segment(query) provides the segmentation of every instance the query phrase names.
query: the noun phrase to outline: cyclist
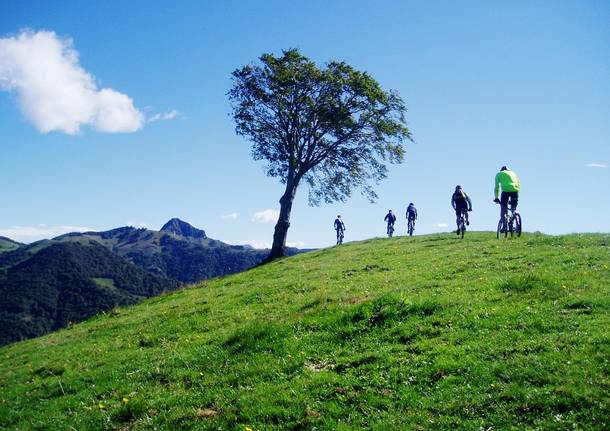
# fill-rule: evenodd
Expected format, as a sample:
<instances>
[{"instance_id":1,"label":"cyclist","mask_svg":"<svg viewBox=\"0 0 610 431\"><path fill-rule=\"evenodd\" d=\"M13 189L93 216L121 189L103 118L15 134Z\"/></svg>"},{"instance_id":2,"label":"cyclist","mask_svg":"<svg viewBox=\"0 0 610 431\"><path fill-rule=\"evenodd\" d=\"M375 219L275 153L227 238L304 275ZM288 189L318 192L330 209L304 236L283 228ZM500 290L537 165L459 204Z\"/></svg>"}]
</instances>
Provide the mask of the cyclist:
<instances>
[{"instance_id":1,"label":"cyclist","mask_svg":"<svg viewBox=\"0 0 610 431\"><path fill-rule=\"evenodd\" d=\"M469 197L463 190L461 185L457 185L454 192L452 196L451 203L455 211L456 215L457 234L460 235L460 218L463 211L467 225L469 225L469 221L468 212L472 210L472 206L471 201Z\"/></svg>"},{"instance_id":2,"label":"cyclist","mask_svg":"<svg viewBox=\"0 0 610 431\"><path fill-rule=\"evenodd\" d=\"M501 212L500 216L502 220L507 212L507 208L510 200L511 209L516 210L518 202L518 193L520 189L520 181L516 173L505 166L502 166L500 170L495 177L495 184L494 193L495 197L494 202L499 203L501 207ZM502 192L498 200L500 188Z\"/></svg>"},{"instance_id":3,"label":"cyclist","mask_svg":"<svg viewBox=\"0 0 610 431\"><path fill-rule=\"evenodd\" d=\"M387 230L389 236L394 229L394 224L396 220L396 216L392 213L392 210L389 210L389 211L384 218L384 221L387 221Z\"/></svg>"},{"instance_id":4,"label":"cyclist","mask_svg":"<svg viewBox=\"0 0 610 431\"><path fill-rule=\"evenodd\" d=\"M334 222L334 227L337 233L337 244L341 244L343 239L345 228L346 230L345 225L340 215L338 215Z\"/></svg>"},{"instance_id":5,"label":"cyclist","mask_svg":"<svg viewBox=\"0 0 610 431\"><path fill-rule=\"evenodd\" d=\"M409 204L406 211L406 217L408 221L411 220L417 220L417 210L413 203L409 203Z\"/></svg>"}]
</instances>

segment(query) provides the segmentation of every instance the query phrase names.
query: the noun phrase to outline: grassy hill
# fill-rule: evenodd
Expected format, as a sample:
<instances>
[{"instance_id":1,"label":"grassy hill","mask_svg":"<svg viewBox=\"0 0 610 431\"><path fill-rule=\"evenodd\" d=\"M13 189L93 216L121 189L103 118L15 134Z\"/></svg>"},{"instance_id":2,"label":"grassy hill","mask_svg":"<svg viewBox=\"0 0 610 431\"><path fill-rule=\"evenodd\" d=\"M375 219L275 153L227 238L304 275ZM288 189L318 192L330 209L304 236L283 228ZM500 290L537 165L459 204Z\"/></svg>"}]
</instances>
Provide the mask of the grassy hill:
<instances>
[{"instance_id":1,"label":"grassy hill","mask_svg":"<svg viewBox=\"0 0 610 431\"><path fill-rule=\"evenodd\" d=\"M518 240L497 241L492 233L469 233L464 241L448 234L417 237L370 240L300 255L242 273L213 280L103 315L61 331L0 349L0 423L8 430L47 429L165 429L180 430L351 429L492 430L515 429L600 430L609 428L610 300L610 235L573 235L561 237L527 234Z\"/></svg>"},{"instance_id":2,"label":"grassy hill","mask_svg":"<svg viewBox=\"0 0 610 431\"><path fill-rule=\"evenodd\" d=\"M21 244L8 238L1 236L0 237L0 253L7 251L10 251L18 248Z\"/></svg>"}]
</instances>

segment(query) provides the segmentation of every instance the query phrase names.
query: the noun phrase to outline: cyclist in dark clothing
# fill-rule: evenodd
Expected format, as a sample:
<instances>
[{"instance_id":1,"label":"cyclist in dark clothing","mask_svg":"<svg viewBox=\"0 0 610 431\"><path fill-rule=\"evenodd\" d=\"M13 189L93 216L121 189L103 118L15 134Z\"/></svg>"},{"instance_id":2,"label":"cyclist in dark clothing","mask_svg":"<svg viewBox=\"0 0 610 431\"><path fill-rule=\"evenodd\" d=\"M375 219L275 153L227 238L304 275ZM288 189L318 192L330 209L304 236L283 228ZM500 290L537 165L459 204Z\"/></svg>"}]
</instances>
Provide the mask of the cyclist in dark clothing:
<instances>
[{"instance_id":1,"label":"cyclist in dark clothing","mask_svg":"<svg viewBox=\"0 0 610 431\"><path fill-rule=\"evenodd\" d=\"M417 210L413 203L410 203L407 208L406 215L407 220L417 220Z\"/></svg>"},{"instance_id":2,"label":"cyclist in dark clothing","mask_svg":"<svg viewBox=\"0 0 610 431\"><path fill-rule=\"evenodd\" d=\"M387 231L389 236L391 236L394 230L394 224L396 220L396 216L392 213L392 210L389 210L389 211L384 218L384 221L388 222L387 223Z\"/></svg>"},{"instance_id":3,"label":"cyclist in dark clothing","mask_svg":"<svg viewBox=\"0 0 610 431\"><path fill-rule=\"evenodd\" d=\"M396 216L392 213L392 210L389 210L389 211L384 218L384 221L387 221L388 226L393 226L396 220Z\"/></svg>"},{"instance_id":4,"label":"cyclist in dark clothing","mask_svg":"<svg viewBox=\"0 0 610 431\"><path fill-rule=\"evenodd\" d=\"M463 211L465 216L466 224L469 225L468 211L472 211L472 206L471 201L468 195L462 189L461 185L457 185L454 192L452 196L451 204L455 211L456 215L457 234L460 235L459 225L460 227L460 217Z\"/></svg>"},{"instance_id":5,"label":"cyclist in dark clothing","mask_svg":"<svg viewBox=\"0 0 610 431\"><path fill-rule=\"evenodd\" d=\"M407 222L407 232L409 236L412 236L414 231L415 221L417 218L417 210L413 203L410 203L407 208L406 214Z\"/></svg>"},{"instance_id":6,"label":"cyclist in dark clothing","mask_svg":"<svg viewBox=\"0 0 610 431\"><path fill-rule=\"evenodd\" d=\"M344 236L345 226L345 225L340 215L338 215L334 222L334 227L337 233L337 244L342 244Z\"/></svg>"}]
</instances>

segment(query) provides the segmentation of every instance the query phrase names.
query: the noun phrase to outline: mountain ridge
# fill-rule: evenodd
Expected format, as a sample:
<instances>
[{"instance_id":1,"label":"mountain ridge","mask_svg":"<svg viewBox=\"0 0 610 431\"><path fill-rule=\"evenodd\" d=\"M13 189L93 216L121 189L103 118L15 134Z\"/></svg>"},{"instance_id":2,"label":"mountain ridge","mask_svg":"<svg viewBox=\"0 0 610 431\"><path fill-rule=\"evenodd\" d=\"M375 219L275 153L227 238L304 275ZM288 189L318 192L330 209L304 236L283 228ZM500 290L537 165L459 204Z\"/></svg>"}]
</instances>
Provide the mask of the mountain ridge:
<instances>
[{"instance_id":1,"label":"mountain ridge","mask_svg":"<svg viewBox=\"0 0 610 431\"><path fill-rule=\"evenodd\" d=\"M176 217L166 222L160 231L129 226L120 227L104 231L74 232L60 235L50 240L43 240L22 246L7 253L0 254L0 270L28 258L43 248L58 242L87 242L93 240L103 245L116 254L130 261L145 270L164 277L175 279L183 283L193 283L201 280L242 271L261 263L269 253L269 249L255 249L246 245L233 245L207 237L204 230L198 229ZM301 250L294 248L287 248L289 255L297 254Z\"/></svg>"}]
</instances>

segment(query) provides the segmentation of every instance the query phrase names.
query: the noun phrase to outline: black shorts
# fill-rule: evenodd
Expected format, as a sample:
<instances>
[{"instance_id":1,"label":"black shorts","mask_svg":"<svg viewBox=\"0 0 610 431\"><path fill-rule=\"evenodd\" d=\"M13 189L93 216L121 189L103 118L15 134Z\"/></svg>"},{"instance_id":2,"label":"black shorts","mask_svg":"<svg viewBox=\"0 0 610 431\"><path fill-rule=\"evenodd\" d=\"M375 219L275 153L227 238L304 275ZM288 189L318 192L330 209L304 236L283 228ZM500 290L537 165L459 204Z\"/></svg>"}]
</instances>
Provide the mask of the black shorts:
<instances>
[{"instance_id":1,"label":"black shorts","mask_svg":"<svg viewBox=\"0 0 610 431\"><path fill-rule=\"evenodd\" d=\"M463 204L465 205L456 205L455 212L458 219L463 211L467 212L468 208L467 204Z\"/></svg>"},{"instance_id":2,"label":"black shorts","mask_svg":"<svg viewBox=\"0 0 610 431\"><path fill-rule=\"evenodd\" d=\"M500 199L500 204L503 206L508 206L510 200L510 207L514 209L518 208L517 207L518 201L518 192L504 192L504 190L501 194Z\"/></svg>"}]
</instances>

